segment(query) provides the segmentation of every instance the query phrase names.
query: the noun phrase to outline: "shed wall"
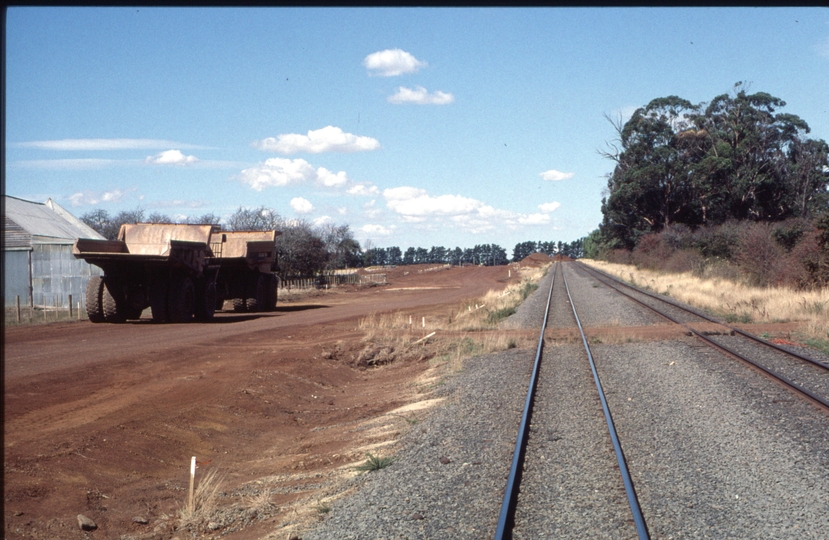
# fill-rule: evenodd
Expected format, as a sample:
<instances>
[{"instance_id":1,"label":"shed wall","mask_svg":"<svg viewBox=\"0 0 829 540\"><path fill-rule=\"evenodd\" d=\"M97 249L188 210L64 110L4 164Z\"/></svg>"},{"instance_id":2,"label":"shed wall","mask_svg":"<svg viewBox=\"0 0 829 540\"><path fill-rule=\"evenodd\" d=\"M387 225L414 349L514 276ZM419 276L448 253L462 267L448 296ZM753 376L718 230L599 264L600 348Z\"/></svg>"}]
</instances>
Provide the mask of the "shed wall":
<instances>
[{"instance_id":1,"label":"shed wall","mask_svg":"<svg viewBox=\"0 0 829 540\"><path fill-rule=\"evenodd\" d=\"M32 254L32 269L33 301L35 306L56 307L68 307L68 295L72 294L75 305L80 301L83 306L87 282L92 275L102 275L102 269L72 256L72 245L34 244Z\"/></svg>"},{"instance_id":2,"label":"shed wall","mask_svg":"<svg viewBox=\"0 0 829 540\"><path fill-rule=\"evenodd\" d=\"M4 277L4 305L7 307L16 305L16 297L19 296L21 305L28 305L29 301L29 283L28 262L29 250L4 251L4 265L3 269Z\"/></svg>"}]
</instances>

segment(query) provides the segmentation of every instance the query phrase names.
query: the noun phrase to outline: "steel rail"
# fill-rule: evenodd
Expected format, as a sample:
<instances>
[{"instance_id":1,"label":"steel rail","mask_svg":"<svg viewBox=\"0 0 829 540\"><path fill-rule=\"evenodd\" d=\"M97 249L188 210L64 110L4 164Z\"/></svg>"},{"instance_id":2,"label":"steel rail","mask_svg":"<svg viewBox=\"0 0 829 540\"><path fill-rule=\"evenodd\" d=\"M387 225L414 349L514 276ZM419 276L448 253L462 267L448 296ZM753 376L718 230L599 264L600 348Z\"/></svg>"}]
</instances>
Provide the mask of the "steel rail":
<instances>
[{"instance_id":1,"label":"steel rail","mask_svg":"<svg viewBox=\"0 0 829 540\"><path fill-rule=\"evenodd\" d=\"M554 262L553 273L534 363L522 417L515 446L514 452L495 535L495 540L503 540L511 538L514 524L515 511L520 483L523 470L523 464L527 443L536 387L543 349L544 337L549 312L556 273L560 265Z\"/></svg>"},{"instance_id":2,"label":"steel rail","mask_svg":"<svg viewBox=\"0 0 829 540\"><path fill-rule=\"evenodd\" d=\"M576 321L589 362L598 393L621 473L630 508L632 513L639 539L650 539L649 532L637 498L633 482L628 469L627 464L600 380L594 360L569 289L566 278L562 268L562 277L570 304Z\"/></svg>"},{"instance_id":3,"label":"steel rail","mask_svg":"<svg viewBox=\"0 0 829 540\"><path fill-rule=\"evenodd\" d=\"M674 323L685 327L690 333L710 346L752 366L784 386L803 396L825 410L829 411L829 401L798 385L786 377L770 370L738 352L725 345L718 343L685 323L681 322L667 314L621 290L612 284L599 279L600 282L604 283L635 302ZM795 357L801 358L801 356L781 348L778 349L782 352ZM646 294L671 305L676 305L654 295ZM643 292L626 284L622 284L639 292ZM692 310L684 310L696 315ZM757 342L766 343L758 338ZM821 364L816 363L821 367L826 367ZM714 320L708 319L712 322L719 322ZM618 283L617 279L610 278Z\"/></svg>"},{"instance_id":4,"label":"steel rail","mask_svg":"<svg viewBox=\"0 0 829 540\"><path fill-rule=\"evenodd\" d=\"M627 283L601 270L579 263L579 267L587 270L592 273L601 275L627 288L668 304L693 315L728 328L728 329L760 344L814 365L825 370L829 371L829 365L804 355L786 349L743 330L739 329L689 307L680 304L670 299L665 298L650 292L642 290Z\"/></svg>"}]
</instances>

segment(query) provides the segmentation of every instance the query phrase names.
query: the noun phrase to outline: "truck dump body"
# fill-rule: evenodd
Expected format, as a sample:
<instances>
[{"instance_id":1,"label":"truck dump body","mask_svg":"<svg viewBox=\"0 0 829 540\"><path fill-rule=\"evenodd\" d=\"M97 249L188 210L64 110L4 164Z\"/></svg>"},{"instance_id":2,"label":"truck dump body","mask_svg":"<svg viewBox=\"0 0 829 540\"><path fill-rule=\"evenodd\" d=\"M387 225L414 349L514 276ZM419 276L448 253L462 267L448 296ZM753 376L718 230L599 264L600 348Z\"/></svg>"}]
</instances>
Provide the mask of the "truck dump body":
<instances>
[{"instance_id":1,"label":"truck dump body","mask_svg":"<svg viewBox=\"0 0 829 540\"><path fill-rule=\"evenodd\" d=\"M212 257L209 259L221 267L217 280L217 309L221 309L224 300L231 300L236 311L244 312L257 311L269 311L275 309L277 299L276 295L277 279L275 274L277 259L275 242L277 237L281 235L281 231L229 231L215 234L210 244Z\"/></svg>"},{"instance_id":2,"label":"truck dump body","mask_svg":"<svg viewBox=\"0 0 829 540\"><path fill-rule=\"evenodd\" d=\"M239 301L246 311L260 311L274 309L276 301L276 277L274 273L276 260L275 238L282 233L275 231L220 232L216 225L160 224L122 224L117 240L77 239L73 247L74 256L102 268L105 276L90 281L87 290L87 311L92 322L121 322L125 320L139 318L144 308L151 307L154 322L188 322L193 316L201 320L209 320L225 298L233 298L235 307Z\"/></svg>"}]
</instances>

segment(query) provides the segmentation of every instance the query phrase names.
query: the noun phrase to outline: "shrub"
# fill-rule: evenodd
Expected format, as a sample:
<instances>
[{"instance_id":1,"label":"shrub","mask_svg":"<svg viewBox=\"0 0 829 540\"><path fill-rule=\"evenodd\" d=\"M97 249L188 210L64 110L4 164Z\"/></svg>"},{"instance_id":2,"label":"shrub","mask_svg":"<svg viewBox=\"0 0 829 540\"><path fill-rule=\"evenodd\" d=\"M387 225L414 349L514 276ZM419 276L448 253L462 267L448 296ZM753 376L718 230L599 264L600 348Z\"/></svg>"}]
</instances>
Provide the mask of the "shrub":
<instances>
[{"instance_id":1,"label":"shrub","mask_svg":"<svg viewBox=\"0 0 829 540\"><path fill-rule=\"evenodd\" d=\"M762 286L779 283L785 263L783 259L785 251L774 239L772 225L767 223L752 223L743 229L740 235L740 242L735 254L735 260L744 273L748 275L754 284Z\"/></svg>"}]
</instances>

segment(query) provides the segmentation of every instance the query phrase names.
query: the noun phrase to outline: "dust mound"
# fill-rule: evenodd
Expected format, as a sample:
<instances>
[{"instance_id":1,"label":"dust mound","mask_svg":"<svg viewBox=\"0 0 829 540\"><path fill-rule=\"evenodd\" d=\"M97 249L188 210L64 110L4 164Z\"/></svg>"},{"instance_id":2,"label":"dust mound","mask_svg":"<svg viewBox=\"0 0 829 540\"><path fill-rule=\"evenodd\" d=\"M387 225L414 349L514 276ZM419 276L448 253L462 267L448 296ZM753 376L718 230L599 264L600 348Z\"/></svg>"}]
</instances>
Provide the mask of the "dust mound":
<instances>
[{"instance_id":1,"label":"dust mound","mask_svg":"<svg viewBox=\"0 0 829 540\"><path fill-rule=\"evenodd\" d=\"M533 253L520 261L520 265L526 267L536 267L544 265L549 263L553 260L547 254L543 253Z\"/></svg>"},{"instance_id":2,"label":"dust mound","mask_svg":"<svg viewBox=\"0 0 829 540\"><path fill-rule=\"evenodd\" d=\"M560 262L573 261L574 259L570 257L565 255L557 254L551 260Z\"/></svg>"}]
</instances>

